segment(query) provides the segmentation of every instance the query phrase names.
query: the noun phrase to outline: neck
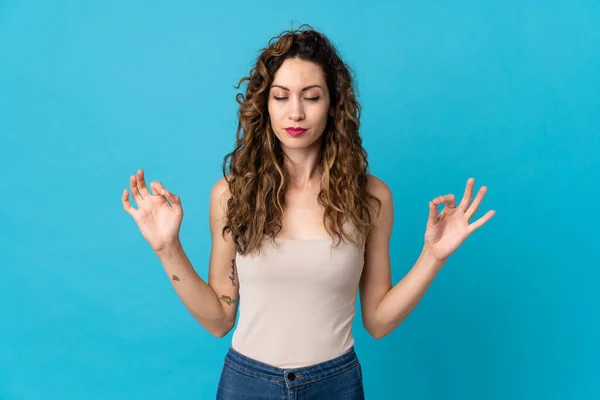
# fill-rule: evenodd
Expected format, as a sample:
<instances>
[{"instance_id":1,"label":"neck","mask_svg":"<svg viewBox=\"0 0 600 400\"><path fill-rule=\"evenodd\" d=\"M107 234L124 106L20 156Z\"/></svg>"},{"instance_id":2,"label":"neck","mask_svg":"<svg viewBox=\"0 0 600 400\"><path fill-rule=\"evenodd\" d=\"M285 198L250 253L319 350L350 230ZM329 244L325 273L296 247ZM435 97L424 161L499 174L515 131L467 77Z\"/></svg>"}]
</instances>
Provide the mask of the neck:
<instances>
[{"instance_id":1,"label":"neck","mask_svg":"<svg viewBox=\"0 0 600 400\"><path fill-rule=\"evenodd\" d=\"M290 185L296 189L301 189L320 185L320 180L322 173L322 169L320 165L320 151L311 151L308 149L288 149L284 158L284 166L290 177Z\"/></svg>"}]
</instances>

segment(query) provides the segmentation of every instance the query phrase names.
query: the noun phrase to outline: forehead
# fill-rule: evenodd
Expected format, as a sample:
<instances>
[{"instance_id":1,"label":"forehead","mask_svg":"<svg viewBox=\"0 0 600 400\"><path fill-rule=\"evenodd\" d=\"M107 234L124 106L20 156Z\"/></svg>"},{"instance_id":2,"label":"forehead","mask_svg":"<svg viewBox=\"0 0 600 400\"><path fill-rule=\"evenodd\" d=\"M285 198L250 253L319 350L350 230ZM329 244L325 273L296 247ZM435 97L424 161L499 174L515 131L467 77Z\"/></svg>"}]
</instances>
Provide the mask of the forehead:
<instances>
[{"instance_id":1,"label":"forehead","mask_svg":"<svg viewBox=\"0 0 600 400\"><path fill-rule=\"evenodd\" d=\"M301 90L303 87L314 84L320 84L323 88L325 84L325 78L323 70L319 65L309 61L294 59L286 59L275 73L274 79L272 84L278 84L289 88L292 90Z\"/></svg>"}]
</instances>

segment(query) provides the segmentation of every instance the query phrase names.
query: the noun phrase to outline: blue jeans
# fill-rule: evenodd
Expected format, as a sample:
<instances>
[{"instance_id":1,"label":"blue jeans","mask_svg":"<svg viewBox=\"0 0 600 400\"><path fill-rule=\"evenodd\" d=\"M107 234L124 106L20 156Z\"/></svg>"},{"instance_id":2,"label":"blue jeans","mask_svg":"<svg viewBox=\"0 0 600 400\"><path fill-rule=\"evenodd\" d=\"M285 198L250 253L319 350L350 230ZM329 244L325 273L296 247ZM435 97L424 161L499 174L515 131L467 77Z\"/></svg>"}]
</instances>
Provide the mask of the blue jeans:
<instances>
[{"instance_id":1,"label":"blue jeans","mask_svg":"<svg viewBox=\"0 0 600 400\"><path fill-rule=\"evenodd\" d=\"M353 348L340 356L325 362L301 368L283 369L252 359L241 354L230 347L225 359L217 391L217 400L267 399L278 400L364 400L364 392L361 365Z\"/></svg>"}]
</instances>

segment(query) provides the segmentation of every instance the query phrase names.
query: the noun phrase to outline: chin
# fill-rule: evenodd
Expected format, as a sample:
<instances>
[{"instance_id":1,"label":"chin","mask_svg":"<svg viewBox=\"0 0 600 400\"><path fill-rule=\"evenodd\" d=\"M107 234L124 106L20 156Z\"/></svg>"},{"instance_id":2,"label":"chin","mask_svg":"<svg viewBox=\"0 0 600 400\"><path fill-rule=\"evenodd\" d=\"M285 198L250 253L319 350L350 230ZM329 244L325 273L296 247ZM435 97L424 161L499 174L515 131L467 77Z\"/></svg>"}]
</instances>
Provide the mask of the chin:
<instances>
[{"instance_id":1,"label":"chin","mask_svg":"<svg viewBox=\"0 0 600 400\"><path fill-rule=\"evenodd\" d=\"M313 147L318 144L320 138L314 139L310 137L304 138L288 138L280 141L281 145L286 148L293 149L305 149Z\"/></svg>"}]
</instances>

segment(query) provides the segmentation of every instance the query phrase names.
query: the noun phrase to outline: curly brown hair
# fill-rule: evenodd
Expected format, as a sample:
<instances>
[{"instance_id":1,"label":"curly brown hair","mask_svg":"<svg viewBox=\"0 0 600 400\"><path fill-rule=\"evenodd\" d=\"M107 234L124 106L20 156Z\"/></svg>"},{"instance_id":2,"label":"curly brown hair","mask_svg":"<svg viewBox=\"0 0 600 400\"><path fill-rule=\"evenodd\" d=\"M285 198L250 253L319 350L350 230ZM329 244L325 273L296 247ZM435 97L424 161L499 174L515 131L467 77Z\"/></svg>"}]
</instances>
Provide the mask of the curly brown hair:
<instances>
[{"instance_id":1,"label":"curly brown hair","mask_svg":"<svg viewBox=\"0 0 600 400\"><path fill-rule=\"evenodd\" d=\"M226 221L222 234L231 232L238 254L244 254L259 251L264 237L274 239L281 230L286 191L290 178L283 166L284 156L282 148L270 125L267 105L270 86L277 71L286 59L293 58L314 62L322 68L330 95L334 116L329 115L326 128L321 138L320 165L322 172L318 202L325 208L323 222L328 233L337 239L335 247L345 238L358 246L364 246L368 234L372 228L370 209L375 201L381 207L381 201L367 191L368 171L367 151L363 148L359 131L361 107L355 96L354 73L342 60L335 48L325 35L304 24L294 30L284 31L269 41L268 47L262 49L248 77L243 77L234 88L239 89L242 83L248 82L245 95L238 93L236 99L239 105L238 116L239 120L234 150L225 156L223 162L223 174L228 183L230 194L227 204ZM347 218L352 222L357 235L353 236L344 231L343 226ZM226 163L230 157L229 170Z\"/></svg>"}]
</instances>

